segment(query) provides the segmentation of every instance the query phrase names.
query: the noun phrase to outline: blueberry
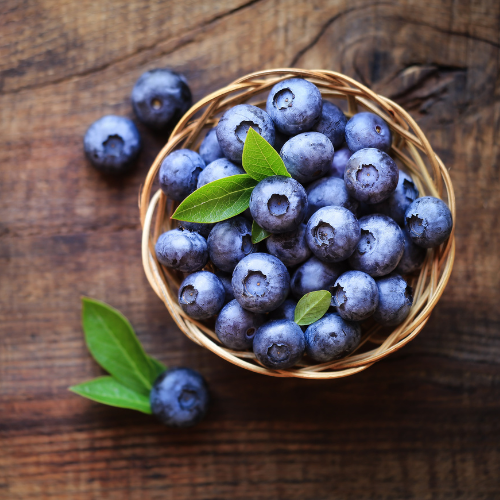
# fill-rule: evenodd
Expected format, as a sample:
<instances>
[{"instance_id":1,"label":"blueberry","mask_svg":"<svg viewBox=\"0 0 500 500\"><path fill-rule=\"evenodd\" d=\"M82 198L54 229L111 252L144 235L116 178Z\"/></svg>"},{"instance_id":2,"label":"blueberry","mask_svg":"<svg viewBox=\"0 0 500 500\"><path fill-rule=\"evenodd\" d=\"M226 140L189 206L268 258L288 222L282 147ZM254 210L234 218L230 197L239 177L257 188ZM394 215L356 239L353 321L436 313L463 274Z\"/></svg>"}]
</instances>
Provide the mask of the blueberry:
<instances>
[{"instance_id":1,"label":"blueberry","mask_svg":"<svg viewBox=\"0 0 500 500\"><path fill-rule=\"evenodd\" d=\"M287 169L292 177L302 183L310 182L327 174L330 168L334 153L334 149L330 140L325 135L318 132L306 132L293 137L286 142L281 150L280 154Z\"/></svg>"},{"instance_id":2,"label":"blueberry","mask_svg":"<svg viewBox=\"0 0 500 500\"><path fill-rule=\"evenodd\" d=\"M200 271L189 275L184 280L179 287L178 298L179 304L185 313L192 318L200 320L208 318L218 313L223 306L225 297L225 290L220 280L213 273L206 271Z\"/></svg>"},{"instance_id":3,"label":"blueberry","mask_svg":"<svg viewBox=\"0 0 500 500\"><path fill-rule=\"evenodd\" d=\"M266 109L273 121L276 127L282 134L293 135L311 130L321 116L323 103L320 91L314 84L306 80L298 78L292 78L280 82L273 86L266 102Z\"/></svg>"},{"instance_id":4,"label":"blueberry","mask_svg":"<svg viewBox=\"0 0 500 500\"><path fill-rule=\"evenodd\" d=\"M288 295L290 287L290 277L284 264L278 259L272 255L261 253L254 253L242 259L235 267L232 277L232 285L235 298L240 304L244 308L252 312L262 313L271 311L275 309L283 303Z\"/></svg>"},{"instance_id":5,"label":"blueberry","mask_svg":"<svg viewBox=\"0 0 500 500\"><path fill-rule=\"evenodd\" d=\"M412 288L407 283L400 275L393 273L376 281L379 294L379 303L373 315L373 319L379 323L386 326L395 326L403 322L409 313L413 302Z\"/></svg>"},{"instance_id":6,"label":"blueberry","mask_svg":"<svg viewBox=\"0 0 500 500\"><path fill-rule=\"evenodd\" d=\"M345 130L345 136L347 145L350 151L354 153L359 150L366 148L376 148L387 153L390 149L392 141L392 134L386 122L377 115L369 112L362 112L354 115L347 123Z\"/></svg>"},{"instance_id":7,"label":"blueberry","mask_svg":"<svg viewBox=\"0 0 500 500\"><path fill-rule=\"evenodd\" d=\"M340 315L336 314L328 313L307 328L305 332L305 347L307 355L313 360L320 363L326 362L344 357L351 353L359 344L361 337L361 329L358 323L344 320Z\"/></svg>"},{"instance_id":8,"label":"blueberry","mask_svg":"<svg viewBox=\"0 0 500 500\"><path fill-rule=\"evenodd\" d=\"M353 153L345 146L340 149L335 150L334 156L330 168L329 175L335 177L339 178L344 179L344 175L348 160L349 160Z\"/></svg>"},{"instance_id":9,"label":"blueberry","mask_svg":"<svg viewBox=\"0 0 500 500\"><path fill-rule=\"evenodd\" d=\"M302 185L294 179L283 176L273 176L266 178L258 183L252 192L250 200L250 207L251 215L259 226L269 232L274 233L280 233L289 232L297 229L306 216L307 210L307 197L306 192Z\"/></svg>"},{"instance_id":10,"label":"blueberry","mask_svg":"<svg viewBox=\"0 0 500 500\"><path fill-rule=\"evenodd\" d=\"M264 138L269 143L273 146L275 139L275 130L273 122L266 112L255 106L244 104L240 104L226 111L220 120L216 128L217 138L222 151L227 158L232 161L241 165L243 149L248 130L251 127Z\"/></svg>"},{"instance_id":11,"label":"blueberry","mask_svg":"<svg viewBox=\"0 0 500 500\"><path fill-rule=\"evenodd\" d=\"M188 427L196 425L204 418L207 412L210 400L207 383L198 372L188 368L173 368L164 372L156 379L150 394L150 401L152 413L163 423L173 427Z\"/></svg>"},{"instance_id":12,"label":"blueberry","mask_svg":"<svg viewBox=\"0 0 500 500\"><path fill-rule=\"evenodd\" d=\"M399 171L394 161L390 156L380 150L372 148L367 148L358 151L352 155L348 162L344 175L344 178L347 190L353 197L360 201L370 204L378 203L388 198L393 193L397 186L399 177Z\"/></svg>"},{"instance_id":13,"label":"blueberry","mask_svg":"<svg viewBox=\"0 0 500 500\"><path fill-rule=\"evenodd\" d=\"M238 350L243 350L251 348L256 331L264 322L264 316L259 314L255 314L242 308L236 300L231 300L220 312L215 324L215 331L219 339L223 345L231 349Z\"/></svg>"},{"instance_id":14,"label":"blueberry","mask_svg":"<svg viewBox=\"0 0 500 500\"><path fill-rule=\"evenodd\" d=\"M226 304L231 301L234 300L234 295L231 282L232 276L219 270L216 270L215 273L221 282L225 290L225 298L224 303Z\"/></svg>"},{"instance_id":15,"label":"blueberry","mask_svg":"<svg viewBox=\"0 0 500 500\"><path fill-rule=\"evenodd\" d=\"M121 174L127 172L133 165L139 154L141 147L141 141L138 130L132 121L126 118L112 115L107 115L96 121L90 126L86 132L84 139L84 148L86 156L95 168L100 171L109 174Z\"/></svg>"},{"instance_id":16,"label":"blueberry","mask_svg":"<svg viewBox=\"0 0 500 500\"><path fill-rule=\"evenodd\" d=\"M175 269L184 272L191 272L198 271L204 267L208 260L208 256L207 241L198 233L182 229L174 229L164 233L159 237L155 246L155 251L158 261L167 267Z\"/></svg>"},{"instance_id":17,"label":"blueberry","mask_svg":"<svg viewBox=\"0 0 500 500\"><path fill-rule=\"evenodd\" d=\"M400 170L398 183L396 189L388 198L381 202L370 206L373 213L378 213L386 215L390 217L402 227L404 224L404 216L411 203L417 199L419 195L419 192L410 176L404 172Z\"/></svg>"},{"instance_id":18,"label":"blueberry","mask_svg":"<svg viewBox=\"0 0 500 500\"><path fill-rule=\"evenodd\" d=\"M223 158L224 155L217 139L216 130L214 126L207 134L201 144L199 148L199 153L202 158L207 165L219 158Z\"/></svg>"},{"instance_id":19,"label":"blueberry","mask_svg":"<svg viewBox=\"0 0 500 500\"><path fill-rule=\"evenodd\" d=\"M406 229L403 229L404 241L404 251L402 256L395 271L402 274L407 274L415 272L421 268L425 260L427 254L427 250L415 244L410 237Z\"/></svg>"},{"instance_id":20,"label":"blueberry","mask_svg":"<svg viewBox=\"0 0 500 500\"><path fill-rule=\"evenodd\" d=\"M328 206L338 206L343 207L349 210L356 216L359 204L356 199L352 198L347 191L343 179L336 177L325 177L314 182L308 186L306 190L308 199L308 213L306 218L308 219L321 208Z\"/></svg>"},{"instance_id":21,"label":"blueberry","mask_svg":"<svg viewBox=\"0 0 500 500\"><path fill-rule=\"evenodd\" d=\"M282 319L288 320L290 321L294 321L295 315L295 310L297 305L296 301L291 299L287 299L276 309L269 313L269 319L273 320Z\"/></svg>"},{"instance_id":22,"label":"blueberry","mask_svg":"<svg viewBox=\"0 0 500 500\"><path fill-rule=\"evenodd\" d=\"M197 189L209 183L229 176L245 174L245 172L242 168L235 165L225 158L220 158L207 165L203 171L199 174L197 185Z\"/></svg>"},{"instance_id":23,"label":"blueberry","mask_svg":"<svg viewBox=\"0 0 500 500\"><path fill-rule=\"evenodd\" d=\"M176 201L181 201L194 191L196 190L199 175L205 167L204 161L196 152L186 149L182 149L171 152L163 161L159 171L159 180L160 186L164 193L170 198Z\"/></svg>"},{"instance_id":24,"label":"blueberry","mask_svg":"<svg viewBox=\"0 0 500 500\"><path fill-rule=\"evenodd\" d=\"M388 274L394 270L398 264L402 256L404 249L404 236L402 231L398 225L390 218L384 215L378 214L374 214L363 217L358 221L361 229L361 237L357 246L354 252L351 256L349 262L353 269L365 272L373 277L379 277Z\"/></svg>"},{"instance_id":25,"label":"blueberry","mask_svg":"<svg viewBox=\"0 0 500 500\"><path fill-rule=\"evenodd\" d=\"M313 256L298 268L295 271L291 280L291 289L294 296L298 301L304 295L312 291L321 290L330 290L339 276L346 271L347 267L345 263L325 263Z\"/></svg>"},{"instance_id":26,"label":"blueberry","mask_svg":"<svg viewBox=\"0 0 500 500\"><path fill-rule=\"evenodd\" d=\"M322 113L320 119L312 129L325 135L329 138L332 144L335 149L341 147L345 140L345 130L347 119L341 109L329 101L323 100Z\"/></svg>"},{"instance_id":27,"label":"blueberry","mask_svg":"<svg viewBox=\"0 0 500 500\"><path fill-rule=\"evenodd\" d=\"M181 227L187 230L198 233L204 237L204 238L208 238L208 236L213 227L214 227L215 223L199 223L183 221L179 221Z\"/></svg>"},{"instance_id":28,"label":"blueberry","mask_svg":"<svg viewBox=\"0 0 500 500\"><path fill-rule=\"evenodd\" d=\"M451 212L445 203L441 200L437 198L429 196L425 196L414 201L407 210L405 216L405 227L410 237L414 243L424 248L432 248L438 246L447 240L452 230L453 224Z\"/></svg>"},{"instance_id":29,"label":"blueberry","mask_svg":"<svg viewBox=\"0 0 500 500\"><path fill-rule=\"evenodd\" d=\"M305 343L304 334L299 326L292 321L283 319L268 321L258 329L255 335L253 345L253 350L258 361L265 366L272 369L284 369L292 367L302 358L305 348Z\"/></svg>"},{"instance_id":30,"label":"blueberry","mask_svg":"<svg viewBox=\"0 0 500 500\"><path fill-rule=\"evenodd\" d=\"M186 80L184 76L168 69L155 69L146 72L140 76L135 85L132 92L132 102L134 110L139 120L152 129L163 129L179 120L192 105L192 96Z\"/></svg>"},{"instance_id":31,"label":"blueberry","mask_svg":"<svg viewBox=\"0 0 500 500\"><path fill-rule=\"evenodd\" d=\"M351 211L339 206L327 206L320 209L312 215L307 224L306 235L306 240L309 247L316 257L326 262L339 262L348 258L353 252L360 238L360 227L358 221Z\"/></svg>"},{"instance_id":32,"label":"blueberry","mask_svg":"<svg viewBox=\"0 0 500 500\"><path fill-rule=\"evenodd\" d=\"M231 219L217 223L212 230L208 238L208 248L210 259L214 265L223 271L228 272L232 272L237 263L246 256L257 250L257 246L251 243L251 223L243 217L238 216Z\"/></svg>"},{"instance_id":33,"label":"blueberry","mask_svg":"<svg viewBox=\"0 0 500 500\"><path fill-rule=\"evenodd\" d=\"M306 228L305 224L301 224L297 229L291 232L278 234L273 234L266 239L267 251L271 254L278 258L288 267L292 267L305 261L311 256L311 251L307 245L305 236L306 232Z\"/></svg>"},{"instance_id":34,"label":"blueberry","mask_svg":"<svg viewBox=\"0 0 500 500\"><path fill-rule=\"evenodd\" d=\"M372 277L365 273L360 271L347 271L337 279L332 290L332 302L337 308L338 314L344 319L350 321L363 321L372 315L375 311L379 303L378 289L375 281Z\"/></svg>"}]
</instances>

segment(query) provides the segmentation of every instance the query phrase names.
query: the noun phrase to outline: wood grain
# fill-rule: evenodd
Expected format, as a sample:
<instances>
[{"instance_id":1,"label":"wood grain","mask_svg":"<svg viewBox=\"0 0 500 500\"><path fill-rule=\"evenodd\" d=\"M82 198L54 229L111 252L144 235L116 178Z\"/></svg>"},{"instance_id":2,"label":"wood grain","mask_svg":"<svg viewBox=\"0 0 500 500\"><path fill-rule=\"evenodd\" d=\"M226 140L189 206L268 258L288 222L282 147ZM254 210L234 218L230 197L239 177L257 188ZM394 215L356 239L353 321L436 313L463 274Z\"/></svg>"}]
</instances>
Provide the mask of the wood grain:
<instances>
[{"instance_id":1,"label":"wood grain","mask_svg":"<svg viewBox=\"0 0 500 500\"><path fill-rule=\"evenodd\" d=\"M500 5L496 0L390 1L272 0L143 3L136 1L7 0L0 4L0 321L0 498L12 499L312 499L500 499L500 307L500 231L497 215L500 209ZM186 74L196 99L253 70L291 65L342 71L405 106L415 117L450 170L457 196L457 257L452 278L428 325L415 341L385 361L352 378L328 382L269 379L236 368L190 342L178 330L144 279L140 258L140 229L137 205L138 190L148 168L167 137L140 129L145 145L137 170L121 181L104 178L87 165L82 152L82 136L91 122L108 112L133 117L129 95L136 78L145 70L166 65ZM130 318L147 350L169 365L188 365L203 372L212 387L213 405L206 421L191 431L168 430L147 416L94 404L66 391L66 387L101 373L85 349L80 324L80 295L88 295L111 303Z\"/></svg>"}]
</instances>

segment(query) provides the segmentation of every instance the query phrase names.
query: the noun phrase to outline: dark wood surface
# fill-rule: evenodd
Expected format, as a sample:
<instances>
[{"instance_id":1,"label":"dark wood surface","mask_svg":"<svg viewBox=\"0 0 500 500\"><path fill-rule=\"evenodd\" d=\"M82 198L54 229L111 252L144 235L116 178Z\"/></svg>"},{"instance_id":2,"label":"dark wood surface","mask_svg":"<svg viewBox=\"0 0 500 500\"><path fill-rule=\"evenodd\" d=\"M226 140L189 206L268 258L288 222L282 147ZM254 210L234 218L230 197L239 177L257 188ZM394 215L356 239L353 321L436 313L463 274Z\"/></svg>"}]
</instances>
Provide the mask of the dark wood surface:
<instances>
[{"instance_id":1,"label":"dark wood surface","mask_svg":"<svg viewBox=\"0 0 500 500\"><path fill-rule=\"evenodd\" d=\"M352 499L500 499L500 232L498 217L500 206L500 5L498 0L399 1L249 0L163 2L72 0L3 0L0 9L0 499L285 499L289 500ZM240 76L262 68L290 66L339 70L403 104L413 114L450 170L457 196L457 257L450 283L424 331L407 347L360 374L342 380L323 382L267 378L238 369L190 342L181 334L145 280L140 259L140 229L137 204L139 186L166 137L153 136L140 126L145 145L138 168L125 179L109 180L88 166L82 152L82 137L89 124L109 112L132 117L129 94L137 77L148 68L169 66L185 74L197 99ZM129 316L147 350L169 365L188 365L203 372L210 384L214 402L207 419L193 430L170 430L141 414L94 404L67 391L68 386L101 374L84 345L80 322L80 295L106 300Z\"/></svg>"}]
</instances>

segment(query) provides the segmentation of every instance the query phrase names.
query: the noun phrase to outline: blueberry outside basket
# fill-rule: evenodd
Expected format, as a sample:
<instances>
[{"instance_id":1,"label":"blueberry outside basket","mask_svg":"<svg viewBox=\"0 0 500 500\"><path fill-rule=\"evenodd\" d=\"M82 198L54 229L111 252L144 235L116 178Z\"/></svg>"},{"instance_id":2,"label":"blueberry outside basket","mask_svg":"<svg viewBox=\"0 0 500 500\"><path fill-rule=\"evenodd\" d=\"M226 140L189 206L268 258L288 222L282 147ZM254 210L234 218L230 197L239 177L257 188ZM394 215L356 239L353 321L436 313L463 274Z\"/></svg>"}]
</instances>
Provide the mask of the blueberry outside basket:
<instances>
[{"instance_id":1,"label":"blueberry outside basket","mask_svg":"<svg viewBox=\"0 0 500 500\"><path fill-rule=\"evenodd\" d=\"M418 274L406 276L414 291L414 301L410 313L404 322L391 331L370 321L364 322L361 342L357 349L346 358L319 364L310 364L306 356L298 365L286 370L271 370L260 365L252 352L231 350L221 345L209 324L193 320L184 313L177 301L177 292L183 276L159 264L154 253L155 242L161 233L177 226L177 222L170 218L177 204L166 197L157 185L157 175L163 159L176 148L188 148L197 150L207 131L215 125L223 112L234 105L247 103L263 107L269 90L279 81L292 77L306 78L318 87L324 98L347 101L349 117L361 110L379 114L389 125L394 136L390 155L410 173L422 196L429 195L441 198L449 205L455 225L455 198L453 188L447 169L433 150L423 132L409 114L397 104L342 74L324 70L307 70L286 68L261 71L248 75L209 95L193 105L180 121L150 168L140 195L139 205L142 228L142 260L147 279L158 296L164 303L172 317L183 333L196 343L203 346L231 363L254 372L277 377L295 377L311 379L330 379L348 376L361 371L399 349L416 337L424 327L443 292L451 274L455 253L454 229L447 241L437 248L428 250L425 262Z\"/></svg>"}]
</instances>

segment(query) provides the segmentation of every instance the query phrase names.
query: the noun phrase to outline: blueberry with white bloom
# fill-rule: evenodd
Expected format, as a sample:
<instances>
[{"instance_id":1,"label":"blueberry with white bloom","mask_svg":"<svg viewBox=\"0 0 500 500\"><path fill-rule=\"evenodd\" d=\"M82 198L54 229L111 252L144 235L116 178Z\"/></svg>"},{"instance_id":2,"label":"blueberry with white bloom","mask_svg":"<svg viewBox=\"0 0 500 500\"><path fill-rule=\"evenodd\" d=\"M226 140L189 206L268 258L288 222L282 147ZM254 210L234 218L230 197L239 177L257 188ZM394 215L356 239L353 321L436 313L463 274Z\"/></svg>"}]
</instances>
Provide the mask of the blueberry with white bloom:
<instances>
[{"instance_id":1,"label":"blueberry with white bloom","mask_svg":"<svg viewBox=\"0 0 500 500\"><path fill-rule=\"evenodd\" d=\"M208 318L218 313L223 306L225 298L225 290L219 278L213 273L206 271L199 271L187 276L181 284L178 293L178 300L179 304L185 313L192 318L200 320Z\"/></svg>"},{"instance_id":2,"label":"blueberry with white bloom","mask_svg":"<svg viewBox=\"0 0 500 500\"><path fill-rule=\"evenodd\" d=\"M373 148L366 148L358 151L351 156L348 162L344 175L344 179L346 188L350 195L359 201L369 204L373 204L381 202L388 198L394 191L397 187L399 176L399 171L393 159L383 151Z\"/></svg>"},{"instance_id":3,"label":"blueberry with white bloom","mask_svg":"<svg viewBox=\"0 0 500 500\"><path fill-rule=\"evenodd\" d=\"M234 162L241 164L244 145L249 128L253 128L255 132L259 133L272 147L275 141L275 132L274 123L266 112L255 106L244 104L239 104L227 110L223 115L216 128L217 138L222 151L225 157Z\"/></svg>"},{"instance_id":4,"label":"blueberry with white bloom","mask_svg":"<svg viewBox=\"0 0 500 500\"><path fill-rule=\"evenodd\" d=\"M306 240L309 247L316 257L326 262L338 262L348 259L355 249L360 237L360 227L358 221L351 211L345 208L337 206L328 206L320 209L312 215L307 224L306 235Z\"/></svg>"},{"instance_id":5,"label":"blueberry with white bloom","mask_svg":"<svg viewBox=\"0 0 500 500\"><path fill-rule=\"evenodd\" d=\"M400 227L390 218L384 215L378 214L374 214L363 217L359 220L359 224L361 231L361 236L355 250L349 259L350 266L355 269L366 273L374 277L380 277L390 273L396 268L403 254L404 248L404 236Z\"/></svg>"},{"instance_id":6,"label":"blueberry with white bloom","mask_svg":"<svg viewBox=\"0 0 500 500\"><path fill-rule=\"evenodd\" d=\"M329 313L325 315L313 324L309 325L305 332L305 338L306 342L305 347L307 355L315 362L322 363L330 361L344 357L351 353L359 344L361 337L361 328L359 324L355 322L345 320L338 314Z\"/></svg>"},{"instance_id":7,"label":"blueberry with white bloom","mask_svg":"<svg viewBox=\"0 0 500 500\"><path fill-rule=\"evenodd\" d=\"M181 149L172 152L164 159L160 167L159 174L159 181L162 191L171 199L177 201L181 201L196 190L199 175L205 167L205 163L199 154L193 151L186 149Z\"/></svg>"},{"instance_id":8,"label":"blueberry with white bloom","mask_svg":"<svg viewBox=\"0 0 500 500\"><path fill-rule=\"evenodd\" d=\"M443 201L437 198L430 196L425 196L414 201L407 210L405 216L405 227L410 237L414 243L424 248L432 248L438 246L447 240L452 231L453 223L451 211Z\"/></svg>"},{"instance_id":9,"label":"blueberry with white bloom","mask_svg":"<svg viewBox=\"0 0 500 500\"><path fill-rule=\"evenodd\" d=\"M320 91L314 84L306 80L299 78L292 78L280 82L273 86L266 102L266 110L275 124L277 130L286 135L294 135L311 130L321 117L323 103Z\"/></svg>"},{"instance_id":10,"label":"blueberry with white bloom","mask_svg":"<svg viewBox=\"0 0 500 500\"><path fill-rule=\"evenodd\" d=\"M332 302L337 308L338 314L344 319L350 321L362 321L373 315L378 305L379 300L378 289L375 280L367 274L360 271L347 271L338 278L335 283L332 292Z\"/></svg>"},{"instance_id":11,"label":"blueberry with white bloom","mask_svg":"<svg viewBox=\"0 0 500 500\"><path fill-rule=\"evenodd\" d=\"M293 137L286 142L281 150L280 154L287 170L292 177L302 183L309 183L327 174L330 168L334 155L334 148L329 138L325 135L318 132L306 132Z\"/></svg>"},{"instance_id":12,"label":"blueberry with white bloom","mask_svg":"<svg viewBox=\"0 0 500 500\"><path fill-rule=\"evenodd\" d=\"M354 115L347 123L345 129L345 137L348 148L354 153L359 150L366 148L376 148L385 152L389 152L392 141L392 135L390 129L385 121L376 114L368 112L362 112Z\"/></svg>"}]
</instances>

